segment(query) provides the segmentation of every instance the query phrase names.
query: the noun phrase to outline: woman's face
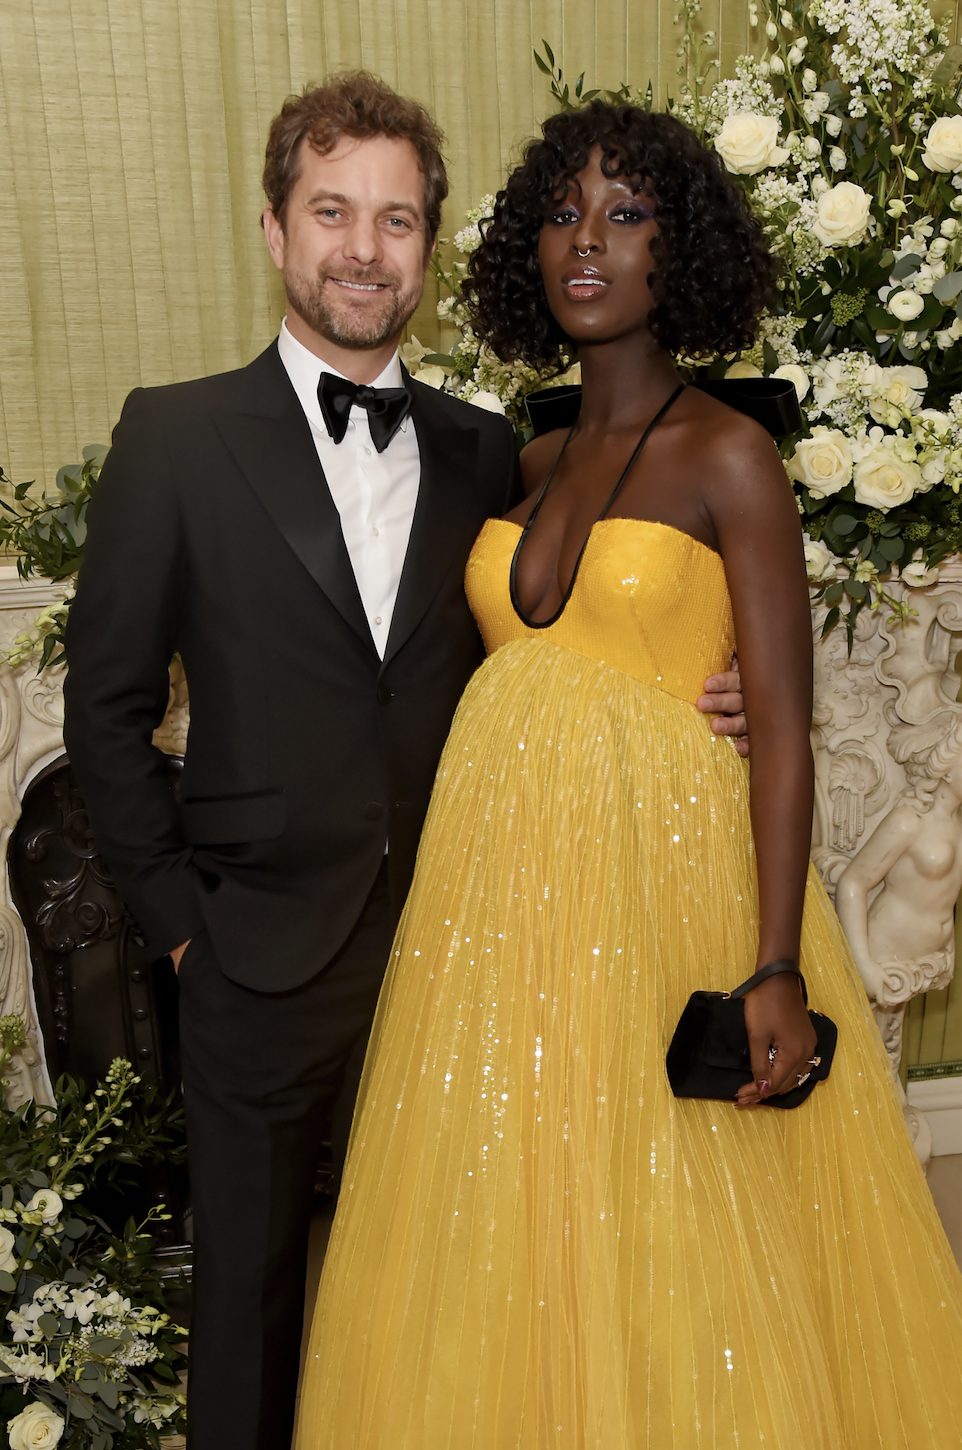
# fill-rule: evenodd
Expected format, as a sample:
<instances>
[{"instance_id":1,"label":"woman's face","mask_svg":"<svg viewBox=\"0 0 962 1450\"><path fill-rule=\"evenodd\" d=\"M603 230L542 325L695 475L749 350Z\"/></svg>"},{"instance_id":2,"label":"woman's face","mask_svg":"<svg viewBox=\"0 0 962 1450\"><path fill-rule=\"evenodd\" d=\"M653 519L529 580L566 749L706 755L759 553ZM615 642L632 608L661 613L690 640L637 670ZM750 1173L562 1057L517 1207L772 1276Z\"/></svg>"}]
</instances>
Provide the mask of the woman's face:
<instances>
[{"instance_id":1,"label":"woman's face","mask_svg":"<svg viewBox=\"0 0 962 1450\"><path fill-rule=\"evenodd\" d=\"M607 342L644 329L653 303L648 281L655 264L650 253L650 242L657 232L653 198L633 188L631 177L607 178L601 170L602 149L594 148L584 169L568 182L565 196L547 213L539 238L539 259L548 303L555 320L574 342Z\"/></svg>"}]
</instances>

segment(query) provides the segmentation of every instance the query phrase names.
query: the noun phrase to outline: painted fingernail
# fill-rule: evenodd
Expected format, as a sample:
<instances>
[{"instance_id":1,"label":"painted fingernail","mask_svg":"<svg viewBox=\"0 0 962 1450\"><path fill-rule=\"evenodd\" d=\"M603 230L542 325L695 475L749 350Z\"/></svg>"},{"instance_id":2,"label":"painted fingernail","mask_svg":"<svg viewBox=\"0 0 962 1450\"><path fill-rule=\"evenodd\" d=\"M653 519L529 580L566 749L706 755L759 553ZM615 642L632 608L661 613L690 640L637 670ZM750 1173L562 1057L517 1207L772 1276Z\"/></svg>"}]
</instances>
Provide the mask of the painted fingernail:
<instances>
[{"instance_id":1,"label":"painted fingernail","mask_svg":"<svg viewBox=\"0 0 962 1450\"><path fill-rule=\"evenodd\" d=\"M759 1095L763 1097L768 1094L770 1087L770 1082L766 1080L759 1080L757 1084Z\"/></svg>"}]
</instances>

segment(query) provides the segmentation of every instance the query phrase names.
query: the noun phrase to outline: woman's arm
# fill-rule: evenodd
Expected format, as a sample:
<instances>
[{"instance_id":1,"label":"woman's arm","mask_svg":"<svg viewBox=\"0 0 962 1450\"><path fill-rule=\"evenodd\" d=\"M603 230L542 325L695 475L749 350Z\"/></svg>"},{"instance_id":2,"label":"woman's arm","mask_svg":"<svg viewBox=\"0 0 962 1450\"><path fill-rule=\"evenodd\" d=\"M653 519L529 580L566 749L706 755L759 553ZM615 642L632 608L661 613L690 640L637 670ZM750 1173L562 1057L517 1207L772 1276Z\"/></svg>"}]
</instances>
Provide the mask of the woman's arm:
<instances>
[{"instance_id":1,"label":"woman's arm","mask_svg":"<svg viewBox=\"0 0 962 1450\"><path fill-rule=\"evenodd\" d=\"M756 857L759 904L758 967L782 957L798 961L801 922L810 849L814 783L810 736L812 704L812 642L810 609L797 504L772 439L748 419L727 419L712 436L704 476L710 479L706 501L724 562L733 611L745 708L751 722L750 807ZM793 973L769 978L745 998L754 1081L738 1095L742 1105L793 1087L814 1052L816 1038ZM769 1047L775 1047L775 1060L769 1064Z\"/></svg>"}]
</instances>

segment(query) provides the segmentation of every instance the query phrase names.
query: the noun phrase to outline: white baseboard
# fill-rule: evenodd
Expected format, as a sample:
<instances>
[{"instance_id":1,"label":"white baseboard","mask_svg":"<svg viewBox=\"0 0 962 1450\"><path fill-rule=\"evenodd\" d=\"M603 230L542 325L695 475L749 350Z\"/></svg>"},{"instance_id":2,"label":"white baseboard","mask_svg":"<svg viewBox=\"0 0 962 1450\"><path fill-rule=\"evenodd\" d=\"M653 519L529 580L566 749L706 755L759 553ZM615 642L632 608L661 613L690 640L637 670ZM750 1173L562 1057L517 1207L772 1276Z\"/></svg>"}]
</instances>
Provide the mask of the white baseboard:
<instances>
[{"instance_id":1,"label":"white baseboard","mask_svg":"<svg viewBox=\"0 0 962 1450\"><path fill-rule=\"evenodd\" d=\"M932 1134L933 1156L962 1154L962 1076L908 1082L907 1095L909 1103L925 1114Z\"/></svg>"}]
</instances>

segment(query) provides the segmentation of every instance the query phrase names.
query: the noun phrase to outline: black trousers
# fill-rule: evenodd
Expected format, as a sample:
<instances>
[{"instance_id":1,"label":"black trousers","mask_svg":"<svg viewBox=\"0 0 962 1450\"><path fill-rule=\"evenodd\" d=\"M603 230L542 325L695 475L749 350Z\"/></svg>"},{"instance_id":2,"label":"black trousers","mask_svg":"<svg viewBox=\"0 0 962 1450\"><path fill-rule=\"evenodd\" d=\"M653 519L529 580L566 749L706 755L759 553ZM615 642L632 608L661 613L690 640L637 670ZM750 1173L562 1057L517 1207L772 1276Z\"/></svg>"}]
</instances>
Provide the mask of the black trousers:
<instances>
[{"instance_id":1,"label":"black trousers","mask_svg":"<svg viewBox=\"0 0 962 1450\"><path fill-rule=\"evenodd\" d=\"M334 1110L343 1136L349 1122L358 1073L396 926L389 907L385 864L349 940L330 964L304 986L279 994L253 992L226 978L205 933L190 942L179 971L182 1062L194 1223L194 1306L190 1342L188 1409L190 1450L290 1450L303 1319L307 1245L318 1151L324 1124Z\"/></svg>"}]
</instances>

